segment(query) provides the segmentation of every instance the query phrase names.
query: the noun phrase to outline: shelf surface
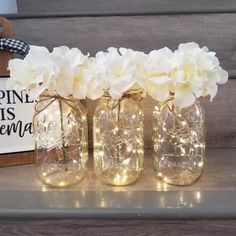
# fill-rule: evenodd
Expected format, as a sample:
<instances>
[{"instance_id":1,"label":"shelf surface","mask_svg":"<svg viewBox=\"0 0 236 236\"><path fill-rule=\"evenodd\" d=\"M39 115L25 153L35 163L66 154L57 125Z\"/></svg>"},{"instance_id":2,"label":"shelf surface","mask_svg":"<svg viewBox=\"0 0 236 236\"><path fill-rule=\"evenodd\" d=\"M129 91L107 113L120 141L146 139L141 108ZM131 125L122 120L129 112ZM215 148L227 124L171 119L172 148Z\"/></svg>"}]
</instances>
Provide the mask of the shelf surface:
<instances>
[{"instance_id":1,"label":"shelf surface","mask_svg":"<svg viewBox=\"0 0 236 236\"><path fill-rule=\"evenodd\" d=\"M216 219L223 219L236 218L236 149L207 149L205 170L198 182L193 185L184 187L173 186L164 184L156 178L152 166L152 150L145 150L145 166L143 175L139 181L134 185L123 187L108 186L100 183L94 173L91 160L89 164L89 169L87 177L78 184L70 188L62 189L45 187L39 182L35 175L34 165L30 165L0 168L0 218L89 218L126 219L200 219L209 218Z\"/></svg>"}]
</instances>

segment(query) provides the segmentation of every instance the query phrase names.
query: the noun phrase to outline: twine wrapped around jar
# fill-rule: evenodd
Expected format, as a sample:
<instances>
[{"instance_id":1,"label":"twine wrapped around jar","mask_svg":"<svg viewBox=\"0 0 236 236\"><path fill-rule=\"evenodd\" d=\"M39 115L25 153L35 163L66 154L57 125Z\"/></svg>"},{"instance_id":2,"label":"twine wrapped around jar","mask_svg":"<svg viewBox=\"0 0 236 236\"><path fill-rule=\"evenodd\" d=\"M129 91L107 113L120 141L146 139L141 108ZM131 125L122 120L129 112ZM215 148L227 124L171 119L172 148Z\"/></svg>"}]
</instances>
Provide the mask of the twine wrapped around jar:
<instances>
[{"instance_id":1,"label":"twine wrapped around jar","mask_svg":"<svg viewBox=\"0 0 236 236\"><path fill-rule=\"evenodd\" d=\"M131 89L127 91L127 92L123 94L121 98L117 99L118 100L111 98L111 97L107 91L106 90L103 96L104 97L109 98L108 103L107 101L107 106L112 110L116 108L118 105L119 107L120 102L121 102L126 99L133 99L135 101L141 102L143 99L142 92L141 90Z\"/></svg>"},{"instance_id":2,"label":"twine wrapped around jar","mask_svg":"<svg viewBox=\"0 0 236 236\"><path fill-rule=\"evenodd\" d=\"M75 112L79 112L84 115L87 116L87 111L82 111L80 107L75 107L69 102L73 102L72 103L77 100L78 99L76 99L72 97L63 97L59 95L55 94L56 95L44 94L39 97L43 98L41 99L36 103L34 108L35 110L35 112L33 118L33 122L38 113L39 113L43 111L53 103L57 100L59 101L60 107L61 108L61 102L63 102L73 109ZM48 104L42 108L40 109L39 107L42 103L47 102L48 100ZM34 128L34 121L33 123L33 130ZM62 112L61 109L59 110Z\"/></svg>"}]
</instances>

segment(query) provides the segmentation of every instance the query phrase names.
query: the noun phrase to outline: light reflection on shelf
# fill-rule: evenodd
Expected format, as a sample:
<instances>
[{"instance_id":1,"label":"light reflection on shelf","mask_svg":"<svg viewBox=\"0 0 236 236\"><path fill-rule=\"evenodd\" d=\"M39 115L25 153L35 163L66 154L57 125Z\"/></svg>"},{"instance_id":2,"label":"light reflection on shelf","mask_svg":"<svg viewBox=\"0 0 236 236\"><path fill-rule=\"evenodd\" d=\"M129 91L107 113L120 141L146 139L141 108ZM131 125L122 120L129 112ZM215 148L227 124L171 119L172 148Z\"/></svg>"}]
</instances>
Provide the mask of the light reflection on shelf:
<instances>
[{"instance_id":1,"label":"light reflection on shelf","mask_svg":"<svg viewBox=\"0 0 236 236\"><path fill-rule=\"evenodd\" d=\"M168 185L166 183L159 181L157 181L157 183L156 190L159 191L167 191L167 189Z\"/></svg>"}]
</instances>

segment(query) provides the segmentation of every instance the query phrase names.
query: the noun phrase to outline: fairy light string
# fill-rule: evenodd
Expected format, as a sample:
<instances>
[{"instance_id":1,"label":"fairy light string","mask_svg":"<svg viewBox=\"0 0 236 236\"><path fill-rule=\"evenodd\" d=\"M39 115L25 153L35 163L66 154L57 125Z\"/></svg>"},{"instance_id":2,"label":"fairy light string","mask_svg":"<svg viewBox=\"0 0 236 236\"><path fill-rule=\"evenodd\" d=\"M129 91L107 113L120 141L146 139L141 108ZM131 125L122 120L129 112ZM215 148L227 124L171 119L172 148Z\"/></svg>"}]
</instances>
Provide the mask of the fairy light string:
<instances>
[{"instance_id":1,"label":"fairy light string","mask_svg":"<svg viewBox=\"0 0 236 236\"><path fill-rule=\"evenodd\" d=\"M189 107L180 110L173 105L173 99L171 99L166 102L159 103L155 106L154 113L154 118L155 118L153 139L154 143L154 152L155 166L158 172L158 177L162 178L165 182L185 184L185 182L191 182L191 180L196 179L201 172L203 165L203 160L205 147L204 130L204 118L201 110L197 101L197 103Z\"/></svg>"},{"instance_id":2,"label":"fairy light string","mask_svg":"<svg viewBox=\"0 0 236 236\"><path fill-rule=\"evenodd\" d=\"M142 99L142 95L136 91L131 91L130 93L126 93L118 100L113 99L106 93L103 98L103 108L97 116L95 124L95 158L102 166L101 173L106 180L112 184L119 185L124 185L135 180L139 174L140 170L142 169L143 147L143 114L141 110L136 114L136 109L127 114L126 106L131 102L137 110L138 104Z\"/></svg>"},{"instance_id":3,"label":"fairy light string","mask_svg":"<svg viewBox=\"0 0 236 236\"><path fill-rule=\"evenodd\" d=\"M77 181L83 177L85 173L88 156L87 149L87 133L86 128L87 126L86 111L82 109L78 100L69 97L65 98L57 95L45 95L41 96L35 109L34 124L36 128L34 134L36 142L36 148L38 151L38 159L41 161L37 168L38 170L38 175L41 180L48 185L62 187Z\"/></svg>"}]
</instances>

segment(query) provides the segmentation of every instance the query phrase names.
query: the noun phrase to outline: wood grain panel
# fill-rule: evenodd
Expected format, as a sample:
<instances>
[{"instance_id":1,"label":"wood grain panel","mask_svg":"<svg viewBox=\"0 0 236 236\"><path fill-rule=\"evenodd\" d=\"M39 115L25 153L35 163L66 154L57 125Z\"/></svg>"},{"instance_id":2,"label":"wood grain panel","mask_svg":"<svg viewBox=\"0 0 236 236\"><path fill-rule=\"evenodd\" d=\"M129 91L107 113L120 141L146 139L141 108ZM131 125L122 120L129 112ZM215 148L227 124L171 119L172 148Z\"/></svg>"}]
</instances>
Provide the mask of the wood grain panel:
<instances>
[{"instance_id":1,"label":"wood grain panel","mask_svg":"<svg viewBox=\"0 0 236 236\"><path fill-rule=\"evenodd\" d=\"M21 165L26 164L30 164L35 162L35 153L33 152L19 152L19 153L1 154L0 155L0 167L9 166Z\"/></svg>"},{"instance_id":2,"label":"wood grain panel","mask_svg":"<svg viewBox=\"0 0 236 236\"><path fill-rule=\"evenodd\" d=\"M196 41L201 45L207 45L211 50L216 51L223 67L229 70L234 70L236 66L236 29L235 24L236 18L236 14L207 14L205 15L188 15L162 16L110 17L59 18L33 19L23 19L13 20L13 24L15 31L15 36L31 44L42 45L46 46L50 48L61 45L67 45L70 47L79 47L85 53L89 52L93 55L100 50L104 50L111 46L118 47L122 46L144 51L149 52L150 50L160 48L166 46L175 49L180 42Z\"/></svg>"},{"instance_id":3,"label":"wood grain panel","mask_svg":"<svg viewBox=\"0 0 236 236\"><path fill-rule=\"evenodd\" d=\"M53 13L74 14L115 14L124 14L131 13L135 14L140 13L154 13L158 14L163 13L175 13L182 12L186 13L193 12L229 12L236 10L236 2L233 0L226 0L222 1L218 0L200 0L196 1L192 0L177 0L179 1L171 0L129 0L125 1L115 0L98 0L100 1L92 0L49 0L51 1L45 0L38 1L36 0L18 0L18 5L19 13L33 14L48 13L55 14Z\"/></svg>"},{"instance_id":4,"label":"wood grain panel","mask_svg":"<svg viewBox=\"0 0 236 236\"><path fill-rule=\"evenodd\" d=\"M140 236L159 236L166 235L171 236L186 235L192 235L207 236L211 235L218 236L235 236L236 232L236 220L197 220L193 221L187 220L183 221L171 220L167 221L161 220L109 220L100 220L66 219L64 220L31 220L27 221L23 220L1 220L0 232L1 236L7 236L12 235L16 236L31 235L40 236L38 235L52 236L50 235L64 236L67 234L74 236L80 235L87 236L96 236L100 235L105 236L112 235L121 236L126 235L133 236L131 235Z\"/></svg>"},{"instance_id":5,"label":"wood grain panel","mask_svg":"<svg viewBox=\"0 0 236 236\"><path fill-rule=\"evenodd\" d=\"M163 16L129 17L67 18L45 19L33 19L15 20L13 21L16 37L20 38L32 44L44 45L51 49L52 47L62 45L75 46L80 48L85 52L91 52L92 55L101 50L105 50L108 46L113 46L117 47L121 46L128 47L148 52L152 49L167 46L173 49L181 42L189 41L193 40L198 42L202 45L206 45L216 52L221 61L224 68L235 71L236 59L236 30L235 26L236 14L213 14L209 15L193 15ZM236 118L236 109L234 100L236 88L236 81L231 80L227 85L221 86L219 93L213 103L206 103L207 117L207 143L208 147L236 147L236 129L235 124ZM155 103L150 97L143 101L145 114L145 146L148 148L152 147L151 134L153 129L150 125L152 122L152 110ZM92 140L92 116L96 102L87 101L87 105L89 110L90 148Z\"/></svg>"}]
</instances>

